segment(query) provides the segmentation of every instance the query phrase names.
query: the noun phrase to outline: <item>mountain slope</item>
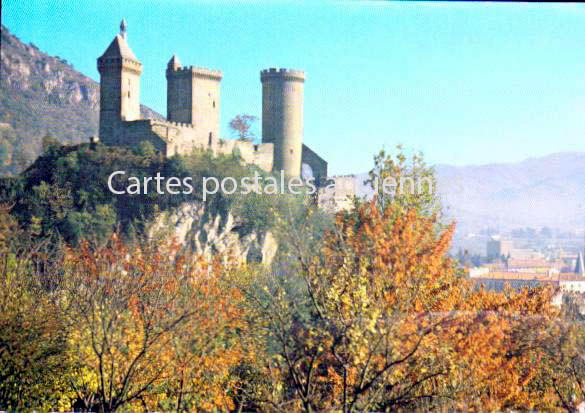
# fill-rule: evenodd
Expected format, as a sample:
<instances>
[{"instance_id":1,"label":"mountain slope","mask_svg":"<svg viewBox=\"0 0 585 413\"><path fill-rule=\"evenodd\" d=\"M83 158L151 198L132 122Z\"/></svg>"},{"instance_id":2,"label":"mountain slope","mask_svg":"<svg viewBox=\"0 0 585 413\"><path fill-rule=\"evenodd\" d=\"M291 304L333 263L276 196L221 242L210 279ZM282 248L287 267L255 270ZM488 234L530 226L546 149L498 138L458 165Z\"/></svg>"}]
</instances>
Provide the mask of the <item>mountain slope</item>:
<instances>
[{"instance_id":1,"label":"mountain slope","mask_svg":"<svg viewBox=\"0 0 585 413\"><path fill-rule=\"evenodd\" d=\"M568 230L582 227L585 219L585 153L559 153L537 158L533 158L517 163L496 164L458 167L443 165L436 166L439 188L444 203L448 208L448 215L460 221L460 226L467 231L476 231L484 227L502 228L551 226Z\"/></svg>"},{"instance_id":2,"label":"mountain slope","mask_svg":"<svg viewBox=\"0 0 585 413\"><path fill-rule=\"evenodd\" d=\"M582 230L585 219L585 153L567 152L529 159L515 163L496 163L485 165L460 166L438 165L434 167L437 179L438 190L447 218L457 221L457 234L462 235L490 227L496 230L508 230L521 227L540 227L547 226L564 230ZM366 195L372 192L362 183L367 177L367 173L355 176L360 195Z\"/></svg>"},{"instance_id":3,"label":"mountain slope","mask_svg":"<svg viewBox=\"0 0 585 413\"><path fill-rule=\"evenodd\" d=\"M99 84L93 80L76 71L68 62L56 56L52 57L42 52L33 44L24 44L5 27L1 26L0 71L0 175L13 174L18 172L35 159L41 151L42 138L48 134L53 136L63 144L72 144L87 141L88 137L97 134L99 115ZM143 117L163 118L162 116L146 107L141 107Z\"/></svg>"}]
</instances>

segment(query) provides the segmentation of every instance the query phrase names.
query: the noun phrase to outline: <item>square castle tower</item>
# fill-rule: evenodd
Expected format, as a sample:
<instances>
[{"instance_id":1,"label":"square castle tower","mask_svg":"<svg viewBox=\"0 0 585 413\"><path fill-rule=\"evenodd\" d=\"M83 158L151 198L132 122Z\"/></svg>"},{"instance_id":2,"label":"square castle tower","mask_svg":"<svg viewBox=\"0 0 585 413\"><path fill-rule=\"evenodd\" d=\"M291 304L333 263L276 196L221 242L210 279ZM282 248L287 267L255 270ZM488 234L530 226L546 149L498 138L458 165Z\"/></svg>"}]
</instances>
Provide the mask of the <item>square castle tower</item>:
<instances>
[{"instance_id":1,"label":"square castle tower","mask_svg":"<svg viewBox=\"0 0 585 413\"><path fill-rule=\"evenodd\" d=\"M304 72L285 69L273 69L263 70L260 75L262 86L262 144L230 139L220 139L220 84L223 74L219 71L194 67L183 67L175 54L169 61L166 69L167 87L167 120L141 119L140 110L140 76L142 72L142 65L130 48L127 41L127 26L124 19L120 26L120 31L97 62L100 79L100 105L99 138L106 145L137 147L142 141L148 141L159 151L168 157L179 154L189 154L196 150L210 150L214 155L238 153L245 163L254 164L266 171L283 171L289 177L299 176L308 169L318 183L327 178L327 162L303 143L303 97L305 77Z\"/></svg>"}]
</instances>

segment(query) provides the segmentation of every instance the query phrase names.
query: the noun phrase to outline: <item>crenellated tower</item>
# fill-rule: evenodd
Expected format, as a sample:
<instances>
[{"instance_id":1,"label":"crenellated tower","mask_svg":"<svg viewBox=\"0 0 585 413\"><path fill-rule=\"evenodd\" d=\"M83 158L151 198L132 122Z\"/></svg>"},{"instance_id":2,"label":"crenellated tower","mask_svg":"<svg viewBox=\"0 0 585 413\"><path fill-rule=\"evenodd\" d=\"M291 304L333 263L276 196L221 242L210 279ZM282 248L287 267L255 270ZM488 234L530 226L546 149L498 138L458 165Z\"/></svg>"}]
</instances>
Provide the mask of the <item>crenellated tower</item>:
<instances>
[{"instance_id":1,"label":"crenellated tower","mask_svg":"<svg viewBox=\"0 0 585 413\"><path fill-rule=\"evenodd\" d=\"M303 145L303 102L305 74L301 71L286 69L278 69L272 68L261 71L260 76L262 87L262 143L274 143L274 156L273 169L277 172L281 170L289 177L300 176Z\"/></svg>"},{"instance_id":2,"label":"crenellated tower","mask_svg":"<svg viewBox=\"0 0 585 413\"><path fill-rule=\"evenodd\" d=\"M210 143L219 139L220 133L220 84L222 77L222 72L190 66L184 68L175 54L168 63L166 72L167 84L167 120L174 122L193 124L197 130L208 136Z\"/></svg>"},{"instance_id":3,"label":"crenellated tower","mask_svg":"<svg viewBox=\"0 0 585 413\"><path fill-rule=\"evenodd\" d=\"M100 105L99 138L106 145L137 148L144 142L152 143L155 150L167 157L191 154L195 151L208 151L214 155L225 154L238 154L243 163L256 165L265 171L283 171L287 177L300 177L302 164L316 180L317 184L325 182L327 175L327 162L303 143L303 109L305 73L297 70L273 68L261 71L260 78L262 85L262 144L245 141L220 139L220 91L222 72L193 66L183 66L176 55L171 56L166 68L167 90L167 119L163 120L156 116L151 119L142 119L140 108L140 76L142 72L142 65L128 45L126 21L122 20L120 30L106 50L96 61L100 76Z\"/></svg>"},{"instance_id":4,"label":"crenellated tower","mask_svg":"<svg viewBox=\"0 0 585 413\"><path fill-rule=\"evenodd\" d=\"M127 44L127 24L123 19L120 26L120 33L116 36L103 54L97 60L97 67L100 74L100 109L99 132L100 139L105 143L116 144L116 132L123 121L130 121L140 119L140 76L142 72L142 65Z\"/></svg>"}]
</instances>

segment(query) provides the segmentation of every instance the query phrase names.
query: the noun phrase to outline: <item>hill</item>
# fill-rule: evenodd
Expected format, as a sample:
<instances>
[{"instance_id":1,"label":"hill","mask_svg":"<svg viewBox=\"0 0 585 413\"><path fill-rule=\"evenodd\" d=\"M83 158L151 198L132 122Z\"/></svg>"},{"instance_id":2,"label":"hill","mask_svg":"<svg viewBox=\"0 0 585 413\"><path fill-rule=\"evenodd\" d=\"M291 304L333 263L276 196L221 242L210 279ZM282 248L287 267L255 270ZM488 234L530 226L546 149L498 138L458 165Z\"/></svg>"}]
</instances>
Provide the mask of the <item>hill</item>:
<instances>
[{"instance_id":1,"label":"hill","mask_svg":"<svg viewBox=\"0 0 585 413\"><path fill-rule=\"evenodd\" d=\"M515 228L526 227L538 228L546 226L558 229L562 231L583 230L585 218L585 153L575 152L567 152L529 159L515 163L495 163L484 165L454 166L440 164L434 166L437 179L438 190L447 219L457 221L457 236L464 236L469 233L491 228L497 231L508 231ZM359 195L368 195L372 191L360 183L367 179L367 174L356 175Z\"/></svg>"},{"instance_id":2,"label":"hill","mask_svg":"<svg viewBox=\"0 0 585 413\"><path fill-rule=\"evenodd\" d=\"M1 26L0 71L0 175L12 175L24 169L40 154L43 136L52 135L62 144L78 144L97 134L99 115L99 83L78 72L65 60L57 56L50 56L40 50L32 43L26 44L10 33L6 26ZM159 114L142 105L141 110L144 117L163 118Z\"/></svg>"},{"instance_id":3,"label":"hill","mask_svg":"<svg viewBox=\"0 0 585 413\"><path fill-rule=\"evenodd\" d=\"M565 230L582 229L585 218L585 153L556 153L544 157L532 158L516 163L506 163L458 167L443 165L436 166L440 193L449 216L458 220L461 231L477 231L482 228L491 227L498 229L507 229L526 226L535 227L548 226Z\"/></svg>"}]
</instances>

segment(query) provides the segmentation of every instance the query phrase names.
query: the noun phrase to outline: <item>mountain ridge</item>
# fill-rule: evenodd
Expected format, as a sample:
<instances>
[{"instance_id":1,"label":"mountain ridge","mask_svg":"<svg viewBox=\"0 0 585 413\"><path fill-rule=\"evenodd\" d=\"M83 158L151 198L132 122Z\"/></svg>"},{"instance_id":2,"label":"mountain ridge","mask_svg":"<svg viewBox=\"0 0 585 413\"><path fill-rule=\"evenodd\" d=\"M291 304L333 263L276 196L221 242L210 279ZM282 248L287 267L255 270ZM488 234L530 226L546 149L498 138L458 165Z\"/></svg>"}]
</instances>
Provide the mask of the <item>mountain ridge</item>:
<instances>
[{"instance_id":1,"label":"mountain ridge","mask_svg":"<svg viewBox=\"0 0 585 413\"><path fill-rule=\"evenodd\" d=\"M442 203L446 220L453 220L457 222L457 233L461 236L467 233L475 233L488 228L498 231L505 231L521 227L553 227L565 231L577 230L582 232L585 221L585 152L559 152L538 157L531 157L519 162L497 162L481 165L458 165L438 164L433 166L437 179L437 191ZM367 173L355 175L359 194L363 196L372 192L361 183L367 178Z\"/></svg>"},{"instance_id":2,"label":"mountain ridge","mask_svg":"<svg viewBox=\"0 0 585 413\"><path fill-rule=\"evenodd\" d=\"M479 165L456 167L437 164L436 169L440 196L448 209L448 216L458 218L466 231L476 231L485 227L504 228L527 226L553 226L565 230L582 229L585 218L585 152L560 152L540 157L534 157L515 163Z\"/></svg>"}]
</instances>

